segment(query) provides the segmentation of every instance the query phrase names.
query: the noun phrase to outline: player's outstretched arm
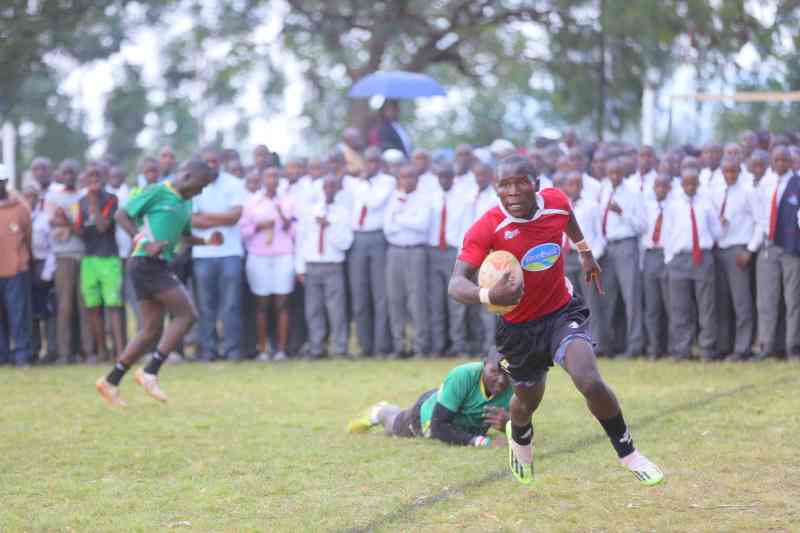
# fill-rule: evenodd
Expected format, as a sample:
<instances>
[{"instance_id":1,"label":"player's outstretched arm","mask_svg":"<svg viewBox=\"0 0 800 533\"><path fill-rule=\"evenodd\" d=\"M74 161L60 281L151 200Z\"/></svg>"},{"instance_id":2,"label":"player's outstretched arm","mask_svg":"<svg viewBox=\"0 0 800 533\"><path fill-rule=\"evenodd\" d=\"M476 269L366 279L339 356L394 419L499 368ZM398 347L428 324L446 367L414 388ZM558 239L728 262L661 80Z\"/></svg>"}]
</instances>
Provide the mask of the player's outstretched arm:
<instances>
[{"instance_id":1,"label":"player's outstretched arm","mask_svg":"<svg viewBox=\"0 0 800 533\"><path fill-rule=\"evenodd\" d=\"M466 262L457 259L448 289L448 295L464 305L480 304L480 287L474 282L478 269ZM510 271L505 273L489 291L489 301L496 305L516 305L522 297L523 291L522 278L515 282L510 278Z\"/></svg>"}]
</instances>

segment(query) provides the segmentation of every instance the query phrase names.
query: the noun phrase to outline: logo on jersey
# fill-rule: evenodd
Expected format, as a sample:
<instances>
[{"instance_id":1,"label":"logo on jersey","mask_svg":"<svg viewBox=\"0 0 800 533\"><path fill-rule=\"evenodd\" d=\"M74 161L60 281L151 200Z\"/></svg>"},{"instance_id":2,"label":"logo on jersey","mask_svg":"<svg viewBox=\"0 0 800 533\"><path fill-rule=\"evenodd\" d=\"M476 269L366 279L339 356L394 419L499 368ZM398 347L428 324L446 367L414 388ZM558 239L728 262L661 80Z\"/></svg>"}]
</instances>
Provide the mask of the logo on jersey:
<instances>
[{"instance_id":1,"label":"logo on jersey","mask_svg":"<svg viewBox=\"0 0 800 533\"><path fill-rule=\"evenodd\" d=\"M513 230L509 230L505 232L504 236L505 240L509 240L514 238L515 237L520 233L519 229L515 229Z\"/></svg>"},{"instance_id":2,"label":"logo on jersey","mask_svg":"<svg viewBox=\"0 0 800 533\"><path fill-rule=\"evenodd\" d=\"M552 243L545 243L535 246L526 252L521 261L521 265L524 270L532 272L538 272L546 270L552 267L561 255L561 248L558 244Z\"/></svg>"}]
</instances>

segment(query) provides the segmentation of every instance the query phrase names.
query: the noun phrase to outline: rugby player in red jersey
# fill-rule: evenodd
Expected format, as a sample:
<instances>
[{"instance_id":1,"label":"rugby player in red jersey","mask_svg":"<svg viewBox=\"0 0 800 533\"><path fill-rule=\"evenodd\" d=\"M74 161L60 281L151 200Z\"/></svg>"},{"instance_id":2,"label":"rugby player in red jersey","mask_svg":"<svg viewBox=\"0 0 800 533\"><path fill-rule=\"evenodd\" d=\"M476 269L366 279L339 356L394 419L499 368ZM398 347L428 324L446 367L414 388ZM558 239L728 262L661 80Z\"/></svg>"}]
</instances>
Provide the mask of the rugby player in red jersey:
<instances>
[{"instance_id":1,"label":"rugby player in red jersey","mask_svg":"<svg viewBox=\"0 0 800 533\"><path fill-rule=\"evenodd\" d=\"M449 295L463 304L491 303L517 306L498 320L495 335L497 348L502 355L501 365L510 378L514 391L510 404L510 420L506 425L509 447L509 462L512 473L523 485L533 482L532 416L542 400L548 369L556 362L570 375L575 386L585 398L589 409L605 430L622 463L645 485L654 485L664 480L662 471L635 448L616 397L599 373L589 331L589 311L580 297L572 295L566 286L561 246L564 232L576 245L587 281L594 279L600 293L600 269L585 241L568 199L560 190L551 188L540 191L537 174L526 158L512 156L500 162L497 187L500 204L486 212L467 232L449 285ZM522 283L505 276L491 289L482 289L473 281L485 257L493 250L505 250L515 255L524 270Z\"/></svg>"}]
</instances>

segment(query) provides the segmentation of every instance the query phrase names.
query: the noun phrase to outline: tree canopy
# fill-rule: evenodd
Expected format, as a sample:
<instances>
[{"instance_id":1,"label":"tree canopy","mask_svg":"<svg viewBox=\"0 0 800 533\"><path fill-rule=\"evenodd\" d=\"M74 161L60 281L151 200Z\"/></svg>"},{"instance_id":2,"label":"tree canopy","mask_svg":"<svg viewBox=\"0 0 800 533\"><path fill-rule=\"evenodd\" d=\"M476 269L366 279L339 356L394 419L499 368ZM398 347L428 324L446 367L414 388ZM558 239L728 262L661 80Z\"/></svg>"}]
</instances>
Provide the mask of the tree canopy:
<instances>
[{"instance_id":1,"label":"tree canopy","mask_svg":"<svg viewBox=\"0 0 800 533\"><path fill-rule=\"evenodd\" d=\"M460 141L487 142L499 136L527 144L541 127L571 125L598 136L627 134L638 128L643 85L662 86L678 68L692 68L698 80L722 79L741 86L791 88L798 83L797 33L787 31L798 24L795 0L778 1L774 14L757 16L748 0L642 0L634 3L623 0L352 0L336 2L321 0L113 0L102 2L83 0L40 1L8 0L0 10L0 56L5 70L0 82L0 117L23 126L23 158L39 150L59 158L66 151L84 153L87 147L100 141L110 156L131 165L143 149L169 142L184 156L200 142L217 138L235 144L248 136L253 120L284 109L288 91L302 90L304 138L311 144L329 143L349 124L363 126L368 117L367 102L347 100L346 92L356 80L379 69L400 69L431 73L457 94L457 103L436 117L418 116L423 144L453 144ZM72 103L60 85L71 68L116 57L125 44L135 42L147 31L157 34L158 58L117 61L103 108L103 139L89 137L84 110ZM720 110L718 129L790 123L797 111L755 105ZM767 73L743 72L734 60L747 44L774 67ZM154 61L159 75L147 77L142 70Z\"/></svg>"}]
</instances>

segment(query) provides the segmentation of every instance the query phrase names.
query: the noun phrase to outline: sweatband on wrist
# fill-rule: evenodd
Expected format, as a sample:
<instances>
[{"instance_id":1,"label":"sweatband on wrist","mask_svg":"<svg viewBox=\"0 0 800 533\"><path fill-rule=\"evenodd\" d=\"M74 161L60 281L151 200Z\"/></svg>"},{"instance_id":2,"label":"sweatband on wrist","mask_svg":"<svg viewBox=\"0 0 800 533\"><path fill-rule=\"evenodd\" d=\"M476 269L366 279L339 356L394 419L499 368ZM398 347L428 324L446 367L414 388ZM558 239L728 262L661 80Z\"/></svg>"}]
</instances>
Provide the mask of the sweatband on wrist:
<instances>
[{"instance_id":1,"label":"sweatband on wrist","mask_svg":"<svg viewBox=\"0 0 800 533\"><path fill-rule=\"evenodd\" d=\"M489 288L481 288L479 291L479 299L481 303L487 305L491 304L491 303L489 295Z\"/></svg>"},{"instance_id":2,"label":"sweatband on wrist","mask_svg":"<svg viewBox=\"0 0 800 533\"><path fill-rule=\"evenodd\" d=\"M585 239L579 242L575 243L575 247L578 252L582 253L591 252L591 249Z\"/></svg>"}]
</instances>

